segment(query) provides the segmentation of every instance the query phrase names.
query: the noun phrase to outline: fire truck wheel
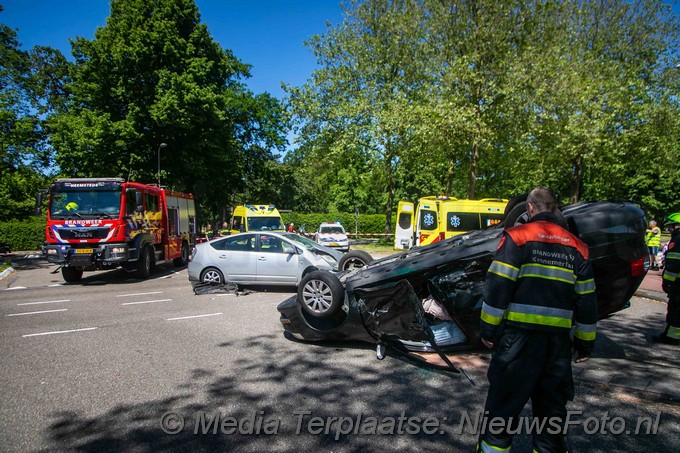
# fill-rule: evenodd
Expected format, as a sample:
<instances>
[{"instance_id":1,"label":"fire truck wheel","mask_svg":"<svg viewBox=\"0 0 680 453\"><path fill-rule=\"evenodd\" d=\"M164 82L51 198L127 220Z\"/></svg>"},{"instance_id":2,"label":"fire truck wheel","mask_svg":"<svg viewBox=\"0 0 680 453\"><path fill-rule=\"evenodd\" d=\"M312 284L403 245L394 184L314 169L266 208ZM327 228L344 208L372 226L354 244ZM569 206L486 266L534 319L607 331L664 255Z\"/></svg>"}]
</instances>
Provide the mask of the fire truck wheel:
<instances>
[{"instance_id":1,"label":"fire truck wheel","mask_svg":"<svg viewBox=\"0 0 680 453\"><path fill-rule=\"evenodd\" d=\"M173 260L173 264L178 267L187 265L189 258L189 248L188 243L184 242L182 242L181 252L181 256L180 257Z\"/></svg>"},{"instance_id":2,"label":"fire truck wheel","mask_svg":"<svg viewBox=\"0 0 680 453\"><path fill-rule=\"evenodd\" d=\"M74 267L62 267L61 269L63 280L69 283L81 281L81 279L84 271L80 268Z\"/></svg>"},{"instance_id":3,"label":"fire truck wheel","mask_svg":"<svg viewBox=\"0 0 680 453\"><path fill-rule=\"evenodd\" d=\"M142 250L139 258L137 262L137 276L142 279L146 279L150 276L152 265L152 256L150 248L148 246L144 246Z\"/></svg>"}]
</instances>

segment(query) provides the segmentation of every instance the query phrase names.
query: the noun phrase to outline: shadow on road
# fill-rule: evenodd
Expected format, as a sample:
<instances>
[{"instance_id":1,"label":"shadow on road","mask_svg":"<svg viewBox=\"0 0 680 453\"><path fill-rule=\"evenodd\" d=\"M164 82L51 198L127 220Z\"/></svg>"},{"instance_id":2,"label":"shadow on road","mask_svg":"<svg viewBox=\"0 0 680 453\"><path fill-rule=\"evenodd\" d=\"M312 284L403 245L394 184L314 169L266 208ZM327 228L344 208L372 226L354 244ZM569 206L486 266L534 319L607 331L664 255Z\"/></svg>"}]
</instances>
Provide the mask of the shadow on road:
<instances>
[{"instance_id":1,"label":"shadow on road","mask_svg":"<svg viewBox=\"0 0 680 453\"><path fill-rule=\"evenodd\" d=\"M83 417L74 412L54 413L47 434L57 449L73 449L81 451L133 450L137 451L158 450L189 451L218 450L244 450L253 451L386 450L395 445L394 435L342 434L336 441L334 427L329 433L309 434L306 427L310 417L351 417L356 421L356 416L383 418L404 416L421 418L449 416L457 421L461 410L478 411L484 399L479 389L462 380L446 378L450 385L444 393L436 382L440 378L434 375L423 375L423 370L392 360L361 366L347 367L345 360L371 353L361 346L349 352L345 347L307 345L291 343L291 348L276 347L275 335L263 335L215 345L219 348L249 349L253 353L235 361L231 369L218 371L209 367L191 370L185 383L179 386L172 397L134 405L120 405L97 417ZM252 419L261 426L277 424L277 435L255 434L223 434L218 423L213 435L213 425L209 425L207 434L194 434L200 412L206 413L206 423L217 413L240 420ZM450 451L470 449L472 437L462 438L454 433L452 427L444 427L444 432L404 434L412 450L416 443L419 451L438 450L445 446ZM185 419L186 427L176 435L168 435L161 430L161 417L168 412L180 414ZM264 364L261 357L269 357ZM371 432L371 425L364 428Z\"/></svg>"},{"instance_id":2,"label":"shadow on road","mask_svg":"<svg viewBox=\"0 0 680 453\"><path fill-rule=\"evenodd\" d=\"M406 451L471 451L476 438L469 424L461 435L459 431L463 412L467 413L473 422L483 408L487 385L479 371L476 379L484 384L476 387L461 378L445 377L416 366L408 366L400 360L365 361L365 354L371 354L369 345L352 343L318 345L290 342L283 348L276 334L255 336L218 344L213 347L252 352L234 361L227 370L207 366L189 371L186 381L173 390L173 396L132 405L119 405L96 417L85 417L73 412L54 413L46 433L55 449L86 451L154 450L183 451L391 451L396 448ZM661 430L657 435L621 436L598 434L597 438L585 434L582 427L570 427L569 441L573 451L661 451L674 440L673 430ZM577 399L569 408L584 411L584 417L608 413L615 416L625 410L644 415L654 415L653 408L638 408L624 398L619 401L614 397L589 400L578 394ZM169 413L175 429L178 415L184 420L184 428L174 435L166 434L161 428L161 419ZM422 423L427 417L448 418L432 435L422 432ZM418 417L419 431L403 422L404 435L392 435L402 414L406 417ZM530 451L531 441L527 433L515 437L516 451ZM338 434L339 422L327 423L331 417L348 417L341 426L357 430L349 434ZM309 433L311 417L321 417L316 422L331 428L326 432ZM615 329L615 333L607 333L607 341L615 342L631 332ZM664 415L666 423L677 423L678 415ZM223 433L222 426L237 430L232 434ZM382 434L367 434L375 431L376 425L384 430ZM232 417L242 425L231 425L227 417ZM415 431L404 431L409 426Z\"/></svg>"}]
</instances>

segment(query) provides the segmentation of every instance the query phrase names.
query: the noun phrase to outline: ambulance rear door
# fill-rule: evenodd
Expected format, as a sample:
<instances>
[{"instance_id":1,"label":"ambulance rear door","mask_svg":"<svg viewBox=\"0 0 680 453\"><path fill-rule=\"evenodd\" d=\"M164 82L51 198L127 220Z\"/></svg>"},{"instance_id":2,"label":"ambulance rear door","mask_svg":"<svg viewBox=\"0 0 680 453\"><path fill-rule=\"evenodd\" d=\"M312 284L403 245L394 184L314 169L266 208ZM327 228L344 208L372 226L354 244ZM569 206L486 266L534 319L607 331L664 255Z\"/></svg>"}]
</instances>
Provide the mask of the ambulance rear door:
<instances>
[{"instance_id":1,"label":"ambulance rear door","mask_svg":"<svg viewBox=\"0 0 680 453\"><path fill-rule=\"evenodd\" d=\"M440 202L433 200L429 200L425 201L421 201L418 205L416 215L416 246L424 246L439 241L440 237L440 219L439 212Z\"/></svg>"},{"instance_id":2,"label":"ambulance rear door","mask_svg":"<svg viewBox=\"0 0 680 453\"><path fill-rule=\"evenodd\" d=\"M407 250L413 247L414 237L414 231L413 220L415 207L413 203L404 201L400 201L398 204L397 219L394 247L395 250Z\"/></svg>"}]
</instances>

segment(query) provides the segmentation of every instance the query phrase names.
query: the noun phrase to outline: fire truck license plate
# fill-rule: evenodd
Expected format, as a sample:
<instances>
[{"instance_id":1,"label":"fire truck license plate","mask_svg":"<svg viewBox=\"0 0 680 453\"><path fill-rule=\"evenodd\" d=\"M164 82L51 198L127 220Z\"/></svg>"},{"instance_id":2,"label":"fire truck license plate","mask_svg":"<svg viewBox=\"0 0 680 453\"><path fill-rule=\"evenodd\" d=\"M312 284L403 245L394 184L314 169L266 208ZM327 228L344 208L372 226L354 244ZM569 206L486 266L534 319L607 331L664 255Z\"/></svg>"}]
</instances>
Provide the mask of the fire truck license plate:
<instances>
[{"instance_id":1,"label":"fire truck license plate","mask_svg":"<svg viewBox=\"0 0 680 453\"><path fill-rule=\"evenodd\" d=\"M80 249L76 249L76 254L91 254L93 253L93 249L91 248L82 248Z\"/></svg>"}]
</instances>

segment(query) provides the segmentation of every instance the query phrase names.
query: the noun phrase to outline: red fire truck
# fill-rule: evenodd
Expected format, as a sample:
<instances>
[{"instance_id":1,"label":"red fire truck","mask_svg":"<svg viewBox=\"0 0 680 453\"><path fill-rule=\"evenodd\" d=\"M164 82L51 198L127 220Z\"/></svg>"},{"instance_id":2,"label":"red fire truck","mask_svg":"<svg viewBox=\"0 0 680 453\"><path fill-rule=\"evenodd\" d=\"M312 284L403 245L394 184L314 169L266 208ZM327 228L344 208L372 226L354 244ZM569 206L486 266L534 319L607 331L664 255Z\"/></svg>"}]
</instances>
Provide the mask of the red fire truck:
<instances>
[{"instance_id":1,"label":"red fire truck","mask_svg":"<svg viewBox=\"0 0 680 453\"><path fill-rule=\"evenodd\" d=\"M49 208L47 213L46 240L43 250L49 262L61 265L62 276L67 283L81 280L84 271L114 268L120 266L142 278L148 277L156 263L172 259L176 266L185 265L188 261L190 249L193 245L196 231L195 201L192 194L173 192L158 186L125 181L119 178L77 178L73 179L58 179L49 189Z\"/></svg>"}]
</instances>

